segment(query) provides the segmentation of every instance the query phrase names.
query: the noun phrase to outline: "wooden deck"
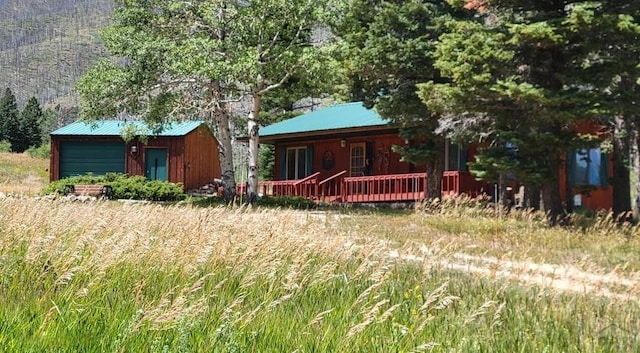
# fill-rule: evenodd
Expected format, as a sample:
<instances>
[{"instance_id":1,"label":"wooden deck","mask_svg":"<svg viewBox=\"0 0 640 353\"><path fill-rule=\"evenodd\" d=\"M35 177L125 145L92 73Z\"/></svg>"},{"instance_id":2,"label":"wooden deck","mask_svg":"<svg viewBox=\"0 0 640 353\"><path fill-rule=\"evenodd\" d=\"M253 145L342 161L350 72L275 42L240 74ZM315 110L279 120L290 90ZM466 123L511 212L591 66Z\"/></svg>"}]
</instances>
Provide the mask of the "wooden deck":
<instances>
[{"instance_id":1,"label":"wooden deck","mask_svg":"<svg viewBox=\"0 0 640 353\"><path fill-rule=\"evenodd\" d=\"M334 175L319 181L317 172L303 179L297 180L269 181L260 182L258 193L262 196L288 196L303 197L320 202L369 203L378 202L395 202L418 201L427 198L427 175L423 173L394 174L370 176L348 177L346 171L342 171ZM487 184L477 180L468 172L449 171L444 173L442 181L442 196L450 196L464 194L475 196L487 190ZM242 194L246 193L246 184L238 184L237 193Z\"/></svg>"},{"instance_id":2,"label":"wooden deck","mask_svg":"<svg viewBox=\"0 0 640 353\"><path fill-rule=\"evenodd\" d=\"M442 184L442 197L451 196L455 196L464 194L473 197L475 197L481 194L490 192L490 185L483 181L476 180L470 172L462 171L446 171L443 173Z\"/></svg>"}]
</instances>

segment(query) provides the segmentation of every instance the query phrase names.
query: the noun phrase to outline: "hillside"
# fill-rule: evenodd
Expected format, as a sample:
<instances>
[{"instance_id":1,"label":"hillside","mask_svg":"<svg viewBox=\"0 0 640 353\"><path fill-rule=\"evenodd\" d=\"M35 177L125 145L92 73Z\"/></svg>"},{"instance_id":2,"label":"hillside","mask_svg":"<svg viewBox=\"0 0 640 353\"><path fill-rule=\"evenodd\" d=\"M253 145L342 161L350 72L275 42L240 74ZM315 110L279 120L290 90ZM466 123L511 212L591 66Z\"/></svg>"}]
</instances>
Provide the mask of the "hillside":
<instances>
[{"instance_id":1,"label":"hillside","mask_svg":"<svg viewBox=\"0 0 640 353\"><path fill-rule=\"evenodd\" d=\"M99 30L108 24L110 15L115 5L113 0L0 0L0 88L11 87L21 107L29 97L34 96L44 105L52 105L59 104L67 107L76 105L78 99L72 91L74 83L97 59L106 55L98 34Z\"/></svg>"}]
</instances>

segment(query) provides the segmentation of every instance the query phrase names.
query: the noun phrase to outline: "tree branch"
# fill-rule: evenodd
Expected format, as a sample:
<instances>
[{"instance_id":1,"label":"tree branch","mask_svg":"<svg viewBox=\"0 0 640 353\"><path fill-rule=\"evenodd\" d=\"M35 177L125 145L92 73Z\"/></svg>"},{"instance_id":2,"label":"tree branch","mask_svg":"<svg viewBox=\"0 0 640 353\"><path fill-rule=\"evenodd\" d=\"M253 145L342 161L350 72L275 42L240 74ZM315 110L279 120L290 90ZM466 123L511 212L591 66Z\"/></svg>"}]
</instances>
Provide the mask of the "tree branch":
<instances>
[{"instance_id":1,"label":"tree branch","mask_svg":"<svg viewBox=\"0 0 640 353\"><path fill-rule=\"evenodd\" d=\"M293 72L300 66L299 64L291 67L287 72L281 79L281 80L276 83L270 85L255 92L256 95L260 95L260 96L283 85L293 74Z\"/></svg>"}]
</instances>

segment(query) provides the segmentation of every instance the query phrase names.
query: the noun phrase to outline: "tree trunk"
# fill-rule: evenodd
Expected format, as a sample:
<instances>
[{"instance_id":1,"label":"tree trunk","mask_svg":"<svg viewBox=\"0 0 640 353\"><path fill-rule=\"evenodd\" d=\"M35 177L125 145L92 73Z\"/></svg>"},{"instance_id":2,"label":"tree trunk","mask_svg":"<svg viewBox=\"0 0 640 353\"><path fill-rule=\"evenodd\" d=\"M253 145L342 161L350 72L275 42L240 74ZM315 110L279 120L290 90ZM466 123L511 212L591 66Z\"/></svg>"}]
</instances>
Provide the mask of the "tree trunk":
<instances>
[{"instance_id":1,"label":"tree trunk","mask_svg":"<svg viewBox=\"0 0 640 353\"><path fill-rule=\"evenodd\" d=\"M509 196L507 188L507 180L506 175L503 171L499 176L498 187L498 196L497 200L498 204L502 209L506 209L509 208L510 200L509 201Z\"/></svg>"},{"instance_id":2,"label":"tree trunk","mask_svg":"<svg viewBox=\"0 0 640 353\"><path fill-rule=\"evenodd\" d=\"M573 213L576 207L575 202L574 186L570 180L569 162L567 161L565 164L565 171L564 175L565 181L565 194L566 196L565 209L568 214ZM567 156L567 158L575 158L572 156Z\"/></svg>"},{"instance_id":3,"label":"tree trunk","mask_svg":"<svg viewBox=\"0 0 640 353\"><path fill-rule=\"evenodd\" d=\"M633 163L634 171L634 184L635 197L633 210L635 219L640 219L640 135L637 130L637 126L634 124L630 132L631 133L631 137L630 141L632 145L632 155L631 159Z\"/></svg>"},{"instance_id":4,"label":"tree trunk","mask_svg":"<svg viewBox=\"0 0 640 353\"><path fill-rule=\"evenodd\" d=\"M262 97L258 94L254 94L252 97L252 109L249 115L247 128L248 127L249 142L248 161L249 166L248 171L247 203L254 203L257 201L258 193L258 185L259 179L258 174L259 142L259 131L258 118L261 107L261 101Z\"/></svg>"},{"instance_id":5,"label":"tree trunk","mask_svg":"<svg viewBox=\"0 0 640 353\"><path fill-rule=\"evenodd\" d=\"M625 121L623 116L619 115L615 117L615 122L613 138L614 167L613 182L613 213L615 218L622 217L626 218L631 209L631 196L630 173L629 165L630 159L630 135L626 127Z\"/></svg>"},{"instance_id":6,"label":"tree trunk","mask_svg":"<svg viewBox=\"0 0 640 353\"><path fill-rule=\"evenodd\" d=\"M427 184L427 192L426 199L441 199L442 183L442 177L444 169L444 151L440 152L439 150L434 156L433 160L427 162L426 166Z\"/></svg>"},{"instance_id":7,"label":"tree trunk","mask_svg":"<svg viewBox=\"0 0 640 353\"><path fill-rule=\"evenodd\" d=\"M553 178L550 183L548 183L542 186L542 201L544 206L544 210L547 215L547 222L549 226L554 226L558 224L558 222L563 220L565 213L560 196L560 189L558 181L558 178Z\"/></svg>"},{"instance_id":8,"label":"tree trunk","mask_svg":"<svg viewBox=\"0 0 640 353\"><path fill-rule=\"evenodd\" d=\"M229 122L228 112L222 103L221 89L218 81L212 81L211 90L213 105L212 114L215 120L217 133L222 185L224 190L223 195L226 202L230 202L235 198L236 190L234 164L233 160L232 139Z\"/></svg>"},{"instance_id":9,"label":"tree trunk","mask_svg":"<svg viewBox=\"0 0 640 353\"><path fill-rule=\"evenodd\" d=\"M529 209L538 210L540 209L540 196L541 190L538 185L531 184L525 186L524 207Z\"/></svg>"}]
</instances>

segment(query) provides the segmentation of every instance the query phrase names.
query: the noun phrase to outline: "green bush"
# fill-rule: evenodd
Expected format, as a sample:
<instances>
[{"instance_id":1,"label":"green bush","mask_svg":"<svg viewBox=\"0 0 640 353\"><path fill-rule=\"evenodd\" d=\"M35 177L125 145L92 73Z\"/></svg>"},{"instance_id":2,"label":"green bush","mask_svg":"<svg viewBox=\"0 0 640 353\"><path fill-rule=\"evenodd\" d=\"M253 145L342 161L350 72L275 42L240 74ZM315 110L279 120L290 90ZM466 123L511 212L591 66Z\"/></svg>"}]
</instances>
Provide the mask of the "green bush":
<instances>
[{"instance_id":1,"label":"green bush","mask_svg":"<svg viewBox=\"0 0 640 353\"><path fill-rule=\"evenodd\" d=\"M11 152L11 144L10 142L6 140L2 140L1 142L0 140L0 152Z\"/></svg>"},{"instance_id":2,"label":"green bush","mask_svg":"<svg viewBox=\"0 0 640 353\"><path fill-rule=\"evenodd\" d=\"M317 204L313 201L303 197L285 196L263 196L258 199L257 206L264 207L278 208L299 209L312 209L317 208ZM208 197L194 197L188 200L190 204L201 207L230 206L238 206L245 205L246 201L246 195L236 195L235 202L228 203L222 196Z\"/></svg>"},{"instance_id":3,"label":"green bush","mask_svg":"<svg viewBox=\"0 0 640 353\"><path fill-rule=\"evenodd\" d=\"M52 182L43 189L43 194L51 194L56 193L63 194L65 191L65 185L94 184L107 185L113 189L113 197L119 199L149 200L152 201L174 201L183 200L186 196L182 185L168 182L155 180L151 181L146 179L142 176L128 176L124 174L112 173L108 173L105 175L98 176L89 174L85 175L66 178Z\"/></svg>"},{"instance_id":4,"label":"green bush","mask_svg":"<svg viewBox=\"0 0 640 353\"><path fill-rule=\"evenodd\" d=\"M313 201L303 197L285 196L264 196L259 199L258 204L259 206L278 207L300 209L309 209L316 208L317 204Z\"/></svg>"},{"instance_id":5,"label":"green bush","mask_svg":"<svg viewBox=\"0 0 640 353\"><path fill-rule=\"evenodd\" d=\"M45 159L50 157L50 151L51 153L50 144L46 143L36 147L32 146L26 151L31 157L36 158L40 158Z\"/></svg>"}]
</instances>

